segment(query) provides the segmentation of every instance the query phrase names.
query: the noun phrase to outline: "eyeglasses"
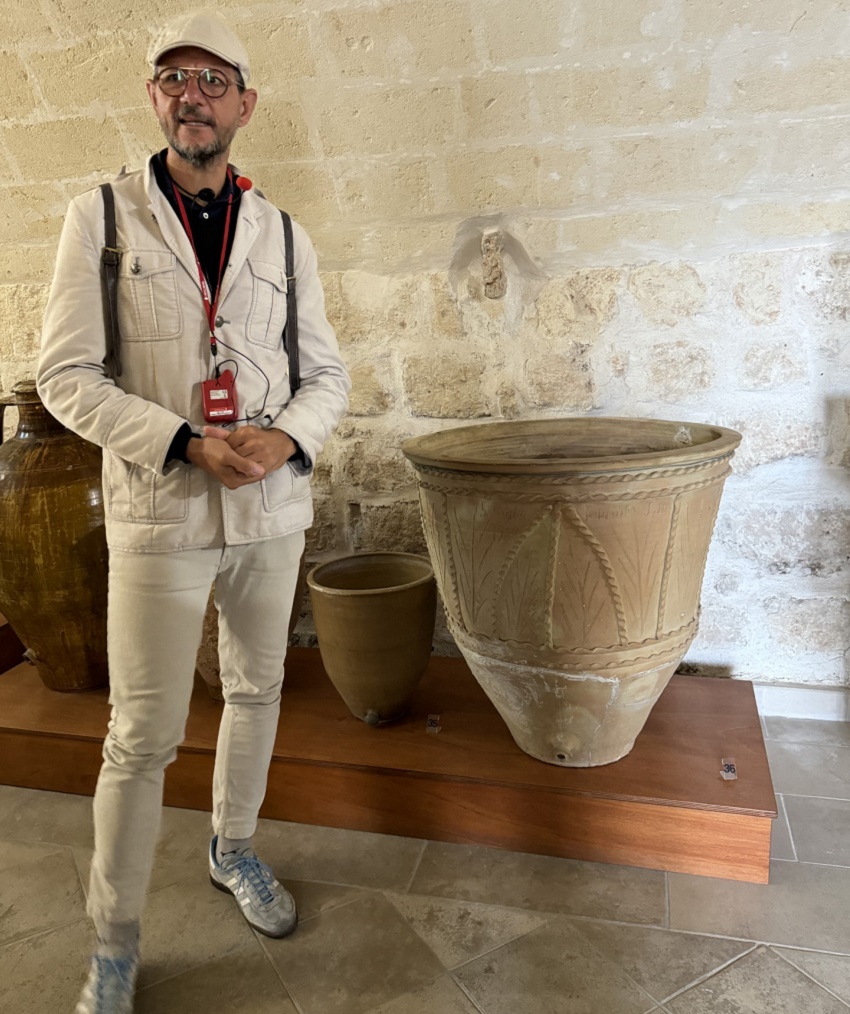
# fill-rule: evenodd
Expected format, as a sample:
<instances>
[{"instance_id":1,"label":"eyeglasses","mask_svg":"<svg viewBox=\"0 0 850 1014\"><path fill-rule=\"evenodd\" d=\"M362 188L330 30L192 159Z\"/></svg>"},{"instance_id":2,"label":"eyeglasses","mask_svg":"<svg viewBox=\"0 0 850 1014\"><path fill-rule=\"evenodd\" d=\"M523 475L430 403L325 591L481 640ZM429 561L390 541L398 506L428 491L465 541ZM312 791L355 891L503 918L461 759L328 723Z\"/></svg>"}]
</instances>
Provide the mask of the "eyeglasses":
<instances>
[{"instance_id":1,"label":"eyeglasses","mask_svg":"<svg viewBox=\"0 0 850 1014\"><path fill-rule=\"evenodd\" d=\"M221 98L232 84L239 88L244 87L240 81L231 81L221 70L208 68L200 69L168 67L161 70L157 73L154 79L165 95L172 97L179 97L185 93L190 78L197 79L199 89L207 98Z\"/></svg>"}]
</instances>

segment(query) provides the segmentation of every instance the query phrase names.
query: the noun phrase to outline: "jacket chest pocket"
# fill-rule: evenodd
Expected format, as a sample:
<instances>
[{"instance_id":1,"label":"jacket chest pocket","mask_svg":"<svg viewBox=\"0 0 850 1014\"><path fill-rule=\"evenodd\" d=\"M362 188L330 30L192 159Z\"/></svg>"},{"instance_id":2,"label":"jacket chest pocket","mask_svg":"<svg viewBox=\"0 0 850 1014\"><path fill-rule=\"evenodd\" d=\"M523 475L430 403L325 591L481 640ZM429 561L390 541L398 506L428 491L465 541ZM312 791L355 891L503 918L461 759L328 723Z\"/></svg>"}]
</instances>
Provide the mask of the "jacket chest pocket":
<instances>
[{"instance_id":1,"label":"jacket chest pocket","mask_svg":"<svg viewBox=\"0 0 850 1014\"><path fill-rule=\"evenodd\" d=\"M287 286L285 272L281 265L249 258L248 263L252 278L252 290L251 303L246 325L248 342L267 348L272 349L282 346L282 334L286 321L286 302Z\"/></svg>"},{"instance_id":2,"label":"jacket chest pocket","mask_svg":"<svg viewBox=\"0 0 850 1014\"><path fill-rule=\"evenodd\" d=\"M122 255L118 285L118 309L121 340L132 341L151 341L175 339L183 333L183 322L177 284L176 258L168 251L127 250Z\"/></svg>"}]
</instances>

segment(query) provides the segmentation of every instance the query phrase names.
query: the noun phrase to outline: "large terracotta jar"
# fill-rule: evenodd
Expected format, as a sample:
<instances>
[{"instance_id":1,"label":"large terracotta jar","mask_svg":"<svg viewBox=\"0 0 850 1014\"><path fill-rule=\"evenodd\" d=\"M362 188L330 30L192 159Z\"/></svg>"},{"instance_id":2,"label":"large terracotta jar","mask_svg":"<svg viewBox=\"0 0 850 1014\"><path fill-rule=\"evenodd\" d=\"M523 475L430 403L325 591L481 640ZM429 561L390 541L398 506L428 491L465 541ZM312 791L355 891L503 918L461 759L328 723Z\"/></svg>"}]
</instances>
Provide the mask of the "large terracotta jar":
<instances>
[{"instance_id":1,"label":"large terracotta jar","mask_svg":"<svg viewBox=\"0 0 850 1014\"><path fill-rule=\"evenodd\" d=\"M417 471L424 528L452 633L473 673L502 716L520 748L537 759L563 766L593 766L613 762L628 754L654 705L696 635L702 578L723 484L741 435L720 427L646 419L574 418L484 424L448 430L406 441L402 449Z\"/></svg>"},{"instance_id":2,"label":"large terracotta jar","mask_svg":"<svg viewBox=\"0 0 850 1014\"><path fill-rule=\"evenodd\" d=\"M108 567L101 479L102 450L67 430L46 411L31 380L17 384L12 395L20 416L16 435L0 446L0 609L27 649L27 657L34 662L45 685L52 690L75 691L92 689L107 684L106 618Z\"/></svg>"}]
</instances>

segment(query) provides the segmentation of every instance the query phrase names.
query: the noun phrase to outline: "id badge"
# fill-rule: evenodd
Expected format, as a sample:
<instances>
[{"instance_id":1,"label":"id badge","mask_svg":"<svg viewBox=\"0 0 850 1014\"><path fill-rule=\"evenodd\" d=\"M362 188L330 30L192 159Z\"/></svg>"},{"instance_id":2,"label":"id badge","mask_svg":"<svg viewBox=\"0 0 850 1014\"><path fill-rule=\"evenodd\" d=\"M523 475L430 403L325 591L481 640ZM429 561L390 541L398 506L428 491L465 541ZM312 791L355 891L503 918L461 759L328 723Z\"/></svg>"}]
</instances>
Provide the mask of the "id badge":
<instances>
[{"instance_id":1,"label":"id badge","mask_svg":"<svg viewBox=\"0 0 850 1014\"><path fill-rule=\"evenodd\" d=\"M222 370L219 377L201 382L204 417L207 423L223 423L235 421L238 417L237 398L235 388L235 378L230 370Z\"/></svg>"}]
</instances>

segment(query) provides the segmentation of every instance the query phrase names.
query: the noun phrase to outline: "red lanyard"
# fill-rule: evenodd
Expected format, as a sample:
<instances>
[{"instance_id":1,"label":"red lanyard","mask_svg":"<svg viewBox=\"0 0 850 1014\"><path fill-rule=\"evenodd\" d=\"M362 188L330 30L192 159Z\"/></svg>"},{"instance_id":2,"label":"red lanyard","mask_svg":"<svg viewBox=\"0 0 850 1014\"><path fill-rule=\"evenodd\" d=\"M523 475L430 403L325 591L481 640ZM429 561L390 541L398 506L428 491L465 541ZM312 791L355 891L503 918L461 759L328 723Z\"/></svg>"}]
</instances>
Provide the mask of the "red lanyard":
<instances>
[{"instance_id":1,"label":"red lanyard","mask_svg":"<svg viewBox=\"0 0 850 1014\"><path fill-rule=\"evenodd\" d=\"M196 249L189 219L181 196L178 189L174 185L174 193L184 226L192 247L196 262L199 278L201 291L210 331L210 346L213 357L217 356L217 345L215 331L216 312L220 295L222 277L229 239L232 204L233 199L231 170L228 165L227 174L228 181L231 185L228 200L224 231L216 289L215 299L211 301L208 283L203 271Z\"/></svg>"}]
</instances>

